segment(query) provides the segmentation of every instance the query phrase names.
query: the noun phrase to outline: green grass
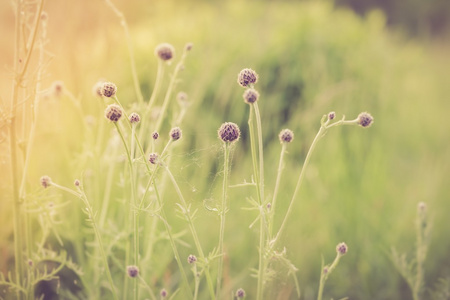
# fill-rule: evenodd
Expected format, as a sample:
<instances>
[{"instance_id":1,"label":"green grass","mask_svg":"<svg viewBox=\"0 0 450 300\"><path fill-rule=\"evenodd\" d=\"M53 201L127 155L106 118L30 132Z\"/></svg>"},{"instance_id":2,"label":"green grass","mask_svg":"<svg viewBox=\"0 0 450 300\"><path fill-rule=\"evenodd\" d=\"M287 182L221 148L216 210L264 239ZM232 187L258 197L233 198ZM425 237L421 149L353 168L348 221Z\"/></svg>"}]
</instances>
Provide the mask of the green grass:
<instances>
[{"instance_id":1,"label":"green grass","mask_svg":"<svg viewBox=\"0 0 450 300\"><path fill-rule=\"evenodd\" d=\"M173 43L179 59L185 42L195 43L175 91L187 91L191 105L182 124L183 138L173 145L170 167L186 199L198 212L195 224L206 254L218 245L219 223L217 214L204 209L203 200L212 203L221 199L223 155L216 131L224 121L236 122L243 134L232 153L229 184L238 184L251 179L252 169L247 121L249 109L242 99L243 89L236 84L237 73L246 66L256 70L261 78L257 85L263 130L266 197L270 197L274 187L281 147L277 135L282 128L292 128L296 137L288 147L277 207L281 213L286 211L307 151L319 127L322 115L332 111L353 120L361 111L369 111L376 118L372 128L340 127L331 129L317 145L281 244L286 246L287 256L296 266L303 299L315 299L319 284L321 260L332 262L338 242L346 242L350 249L325 285L324 299L348 297L352 299L411 299L411 293L393 265L388 254L393 245L401 252L414 253L415 239L414 222L417 202L427 202L433 226L428 256L425 262L425 284L430 289L442 278L450 275L450 268L447 217L449 193L446 179L450 169L450 146L448 135L449 88L445 78L448 57L419 42L397 36L385 28L383 15L374 11L363 20L347 10L335 10L327 2L283 3L261 3L254 1L234 1L212 5L201 2L181 4L170 1L145 5L134 3L123 10L129 23L144 99L149 99L158 66L152 50L161 42ZM104 77L117 84L119 99L126 108L132 107L136 100L122 27L103 2L80 9L66 4L48 3L50 48L55 54L44 84L60 78L72 93L80 96L84 116L93 115L96 124L85 130L68 97L46 99L41 104L37 122L38 128L27 181L29 192L39 191L39 177L46 174L59 184L72 187L75 178L81 178L94 210L101 210L107 176L113 167L111 198L105 226L101 228L104 245L114 245L115 258L109 260L113 277L119 288L123 285L124 261L126 227L125 201L130 197L128 172L123 145L110 141L112 127L103 117L104 103L91 95L91 88L98 78ZM225 232L224 289L244 288L250 300L256 296L256 279L250 276L250 269L258 266L258 226L247 228L258 215L240 208L247 206L246 197L255 196L253 187L229 188L229 204ZM82 203L73 197L54 190L33 193L32 198L45 205L51 202L61 204L53 227L62 237L65 247L60 247L52 233L49 244L56 250L63 248L83 270L85 283L95 282L97 264L89 265L87 252L95 252L93 235L87 226L81 211ZM173 293L182 281L160 221L153 256L139 270L156 295L162 287ZM183 232L182 240L191 245L178 244L181 257L187 257L195 248L185 223L175 216L175 202L179 201L170 181L160 179L167 217L174 233ZM1 271L13 270L13 248L8 185L2 185L0 247L6 255L0 261ZM266 299L295 299L295 287L283 268L278 266L276 280L266 286ZM141 254L145 253L153 217L143 214ZM171 126L166 121L160 131L161 139L156 145L161 152ZM37 242L42 236L37 214L33 214L33 233ZM166 73L158 104L162 103L174 62ZM209 295L203 277L199 299L207 299ZM3 102L9 104L8 92L0 93ZM93 28L87 32L81 13ZM280 212L275 219L276 227L283 221ZM103 136L96 136L99 126L104 126ZM174 100L169 115L178 109ZM2 158L9 159L1 144ZM147 295L145 288L140 288L141 296ZM63 289L76 288L69 283ZM111 296L103 289L105 299ZM62 35L63 29L73 34ZM184 299L181 291L176 298Z\"/></svg>"}]
</instances>

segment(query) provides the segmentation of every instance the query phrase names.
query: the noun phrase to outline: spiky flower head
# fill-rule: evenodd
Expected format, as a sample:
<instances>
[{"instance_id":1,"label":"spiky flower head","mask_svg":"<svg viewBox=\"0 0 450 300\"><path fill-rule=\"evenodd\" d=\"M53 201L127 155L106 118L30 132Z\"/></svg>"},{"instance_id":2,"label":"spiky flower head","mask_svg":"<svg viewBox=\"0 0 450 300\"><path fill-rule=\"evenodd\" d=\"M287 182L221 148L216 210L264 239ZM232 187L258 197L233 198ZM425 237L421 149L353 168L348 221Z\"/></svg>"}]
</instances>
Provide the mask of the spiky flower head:
<instances>
[{"instance_id":1,"label":"spiky flower head","mask_svg":"<svg viewBox=\"0 0 450 300\"><path fill-rule=\"evenodd\" d=\"M343 242L341 243L340 243L336 246L336 250L338 254L339 255L341 256L346 254L348 251L348 246Z\"/></svg>"},{"instance_id":2,"label":"spiky flower head","mask_svg":"<svg viewBox=\"0 0 450 300\"><path fill-rule=\"evenodd\" d=\"M129 120L131 124L136 124L140 122L140 117L138 113L137 113L134 112L129 115Z\"/></svg>"},{"instance_id":3,"label":"spiky flower head","mask_svg":"<svg viewBox=\"0 0 450 300\"><path fill-rule=\"evenodd\" d=\"M366 112L363 112L359 114L357 120L358 118L358 124L363 127L368 127L372 125L374 120L372 116L370 114Z\"/></svg>"},{"instance_id":4,"label":"spiky flower head","mask_svg":"<svg viewBox=\"0 0 450 300\"><path fill-rule=\"evenodd\" d=\"M336 114L333 110L333 112L331 112L328 114L328 118L329 120L333 120L336 116Z\"/></svg>"},{"instance_id":5,"label":"spiky flower head","mask_svg":"<svg viewBox=\"0 0 450 300\"><path fill-rule=\"evenodd\" d=\"M158 159L158 154L156 153L150 153L149 156L149 162L153 164L156 164Z\"/></svg>"},{"instance_id":6,"label":"spiky flower head","mask_svg":"<svg viewBox=\"0 0 450 300\"><path fill-rule=\"evenodd\" d=\"M244 91L243 96L244 102L246 102L248 104L252 104L256 102L259 98L259 94L255 89L251 88L248 89Z\"/></svg>"},{"instance_id":7,"label":"spiky flower head","mask_svg":"<svg viewBox=\"0 0 450 300\"><path fill-rule=\"evenodd\" d=\"M279 137L280 143L290 143L294 138L294 133L289 129L284 129L279 133Z\"/></svg>"},{"instance_id":8,"label":"spiky flower head","mask_svg":"<svg viewBox=\"0 0 450 300\"><path fill-rule=\"evenodd\" d=\"M164 61L168 61L172 59L174 56L175 50L173 46L167 43L161 43L163 44L159 44L155 49L155 55Z\"/></svg>"},{"instance_id":9,"label":"spiky flower head","mask_svg":"<svg viewBox=\"0 0 450 300\"><path fill-rule=\"evenodd\" d=\"M234 142L238 140L240 136L240 130L237 124L231 122L227 122L222 124L218 131L218 135L220 139L224 142Z\"/></svg>"},{"instance_id":10,"label":"spiky flower head","mask_svg":"<svg viewBox=\"0 0 450 300\"><path fill-rule=\"evenodd\" d=\"M131 265L130 266L126 266L128 267L126 268L128 276L132 278L136 278L139 274L139 268L137 266Z\"/></svg>"},{"instance_id":11,"label":"spiky flower head","mask_svg":"<svg viewBox=\"0 0 450 300\"><path fill-rule=\"evenodd\" d=\"M155 131L155 132L152 133L152 137L155 141L156 140L159 138L159 133Z\"/></svg>"},{"instance_id":12,"label":"spiky flower head","mask_svg":"<svg viewBox=\"0 0 450 300\"><path fill-rule=\"evenodd\" d=\"M247 68L244 69L239 72L238 76L237 81L242 87L248 87L248 86L256 83L258 79L258 75L254 70Z\"/></svg>"},{"instance_id":13,"label":"spiky flower head","mask_svg":"<svg viewBox=\"0 0 450 300\"><path fill-rule=\"evenodd\" d=\"M246 294L244 289L240 288L236 291L236 295L235 293L237 299L239 299L244 298Z\"/></svg>"},{"instance_id":14,"label":"spiky flower head","mask_svg":"<svg viewBox=\"0 0 450 300\"><path fill-rule=\"evenodd\" d=\"M168 292L164 289L163 288L160 292L161 299L162 298L166 298L168 294Z\"/></svg>"},{"instance_id":15,"label":"spiky flower head","mask_svg":"<svg viewBox=\"0 0 450 300\"><path fill-rule=\"evenodd\" d=\"M101 95L105 97L113 97L116 95L117 89L116 85L114 83L110 82L105 82L102 84L101 91Z\"/></svg>"},{"instance_id":16,"label":"spiky flower head","mask_svg":"<svg viewBox=\"0 0 450 300\"><path fill-rule=\"evenodd\" d=\"M196 256L191 254L191 255L188 256L187 260L189 264L192 264L196 262L197 261L197 257Z\"/></svg>"},{"instance_id":17,"label":"spiky flower head","mask_svg":"<svg viewBox=\"0 0 450 300\"><path fill-rule=\"evenodd\" d=\"M105 111L105 117L109 120L113 122L117 122L121 117L123 113L121 108L119 105L115 104L109 104Z\"/></svg>"},{"instance_id":18,"label":"spiky flower head","mask_svg":"<svg viewBox=\"0 0 450 300\"><path fill-rule=\"evenodd\" d=\"M40 180L41 185L45 188L49 187L51 184L51 178L49 176L45 175L41 177Z\"/></svg>"},{"instance_id":19,"label":"spiky flower head","mask_svg":"<svg viewBox=\"0 0 450 300\"><path fill-rule=\"evenodd\" d=\"M174 127L176 128L172 128L170 132L170 137L175 141L180 139L182 135L182 132L180 128L178 127Z\"/></svg>"}]
</instances>

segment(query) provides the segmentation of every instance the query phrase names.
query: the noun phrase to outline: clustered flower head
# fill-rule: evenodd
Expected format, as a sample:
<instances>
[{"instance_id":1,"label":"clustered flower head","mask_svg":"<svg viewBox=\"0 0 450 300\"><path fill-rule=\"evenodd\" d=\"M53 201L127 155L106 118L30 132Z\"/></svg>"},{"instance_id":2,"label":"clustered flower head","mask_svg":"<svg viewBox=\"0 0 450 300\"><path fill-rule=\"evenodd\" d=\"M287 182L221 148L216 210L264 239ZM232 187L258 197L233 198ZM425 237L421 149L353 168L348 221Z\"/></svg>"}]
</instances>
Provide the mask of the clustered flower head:
<instances>
[{"instance_id":1,"label":"clustered flower head","mask_svg":"<svg viewBox=\"0 0 450 300\"><path fill-rule=\"evenodd\" d=\"M243 94L244 101L249 104L252 104L256 102L259 98L259 94L255 89L251 88L250 88L246 90L245 91Z\"/></svg>"},{"instance_id":2,"label":"clustered flower head","mask_svg":"<svg viewBox=\"0 0 450 300\"><path fill-rule=\"evenodd\" d=\"M187 260L189 264L192 264L196 262L197 261L197 257L196 256L191 254L191 255L188 256Z\"/></svg>"},{"instance_id":3,"label":"clustered flower head","mask_svg":"<svg viewBox=\"0 0 450 300\"><path fill-rule=\"evenodd\" d=\"M131 265L126 267L128 276L132 278L136 278L139 274L139 268L137 266Z\"/></svg>"},{"instance_id":4,"label":"clustered flower head","mask_svg":"<svg viewBox=\"0 0 450 300\"><path fill-rule=\"evenodd\" d=\"M116 95L117 89L116 85L114 83L110 82L103 82L101 89L101 95L105 97L113 97Z\"/></svg>"},{"instance_id":5,"label":"clustered flower head","mask_svg":"<svg viewBox=\"0 0 450 300\"><path fill-rule=\"evenodd\" d=\"M163 44L159 44L155 49L155 55L164 61L168 61L172 59L174 56L175 50L173 46L167 43L161 43Z\"/></svg>"},{"instance_id":6,"label":"clustered flower head","mask_svg":"<svg viewBox=\"0 0 450 300\"><path fill-rule=\"evenodd\" d=\"M258 74L253 70L248 68L244 68L246 69L241 70L238 76L237 82L243 87L247 87L256 83L258 79Z\"/></svg>"},{"instance_id":7,"label":"clustered flower head","mask_svg":"<svg viewBox=\"0 0 450 300\"><path fill-rule=\"evenodd\" d=\"M162 298L166 298L168 294L169 293L165 290L167 289L162 289L160 292L161 299Z\"/></svg>"},{"instance_id":8,"label":"clustered flower head","mask_svg":"<svg viewBox=\"0 0 450 300\"><path fill-rule=\"evenodd\" d=\"M220 139L224 142L234 142L238 140L240 136L240 130L237 124L231 122L227 122L222 124L218 131L218 135Z\"/></svg>"},{"instance_id":9,"label":"clustered flower head","mask_svg":"<svg viewBox=\"0 0 450 300\"><path fill-rule=\"evenodd\" d=\"M136 124L140 122L140 115L134 112L129 115L129 120L131 124Z\"/></svg>"},{"instance_id":10,"label":"clustered flower head","mask_svg":"<svg viewBox=\"0 0 450 300\"><path fill-rule=\"evenodd\" d=\"M190 42L186 44L185 49L187 51L191 51L193 47L193 43Z\"/></svg>"},{"instance_id":11,"label":"clustered flower head","mask_svg":"<svg viewBox=\"0 0 450 300\"><path fill-rule=\"evenodd\" d=\"M41 177L40 180L41 185L45 188L49 187L51 184L51 178L48 176L45 175Z\"/></svg>"},{"instance_id":12,"label":"clustered flower head","mask_svg":"<svg viewBox=\"0 0 450 300\"><path fill-rule=\"evenodd\" d=\"M363 112L359 114L357 120L358 120L358 124L363 127L368 127L372 125L374 120L372 116L370 114L366 112Z\"/></svg>"},{"instance_id":13,"label":"clustered flower head","mask_svg":"<svg viewBox=\"0 0 450 300\"><path fill-rule=\"evenodd\" d=\"M240 299L245 297L246 294L244 289L240 288L236 291L236 298Z\"/></svg>"},{"instance_id":14,"label":"clustered flower head","mask_svg":"<svg viewBox=\"0 0 450 300\"><path fill-rule=\"evenodd\" d=\"M330 120L333 120L334 119L336 115L334 111L332 113L331 111L328 115L328 119Z\"/></svg>"},{"instance_id":15,"label":"clustered flower head","mask_svg":"<svg viewBox=\"0 0 450 300\"><path fill-rule=\"evenodd\" d=\"M80 187L81 183L80 184L80 180L76 179L74 182L74 184L76 187Z\"/></svg>"},{"instance_id":16,"label":"clustered flower head","mask_svg":"<svg viewBox=\"0 0 450 300\"><path fill-rule=\"evenodd\" d=\"M341 256L346 254L348 251L348 246L343 242L341 243L340 243L336 246L336 250L338 254L339 255Z\"/></svg>"},{"instance_id":17,"label":"clustered flower head","mask_svg":"<svg viewBox=\"0 0 450 300\"><path fill-rule=\"evenodd\" d=\"M121 108L119 105L115 104L111 104L106 108L105 113L105 117L109 120L113 122L117 122L121 117L123 113Z\"/></svg>"},{"instance_id":18,"label":"clustered flower head","mask_svg":"<svg viewBox=\"0 0 450 300\"><path fill-rule=\"evenodd\" d=\"M284 129L279 133L279 137L280 143L289 143L293 140L294 136L294 133L289 129Z\"/></svg>"},{"instance_id":19,"label":"clustered flower head","mask_svg":"<svg viewBox=\"0 0 450 300\"><path fill-rule=\"evenodd\" d=\"M182 134L182 132L180 128L178 127L174 127L176 128L172 128L170 132L170 137L175 141L181 138Z\"/></svg>"},{"instance_id":20,"label":"clustered flower head","mask_svg":"<svg viewBox=\"0 0 450 300\"><path fill-rule=\"evenodd\" d=\"M155 131L155 132L152 133L152 137L155 141L156 140L159 138L159 133Z\"/></svg>"},{"instance_id":21,"label":"clustered flower head","mask_svg":"<svg viewBox=\"0 0 450 300\"><path fill-rule=\"evenodd\" d=\"M149 162L152 164L156 164L158 159L158 154L156 153L150 153L149 158Z\"/></svg>"}]
</instances>

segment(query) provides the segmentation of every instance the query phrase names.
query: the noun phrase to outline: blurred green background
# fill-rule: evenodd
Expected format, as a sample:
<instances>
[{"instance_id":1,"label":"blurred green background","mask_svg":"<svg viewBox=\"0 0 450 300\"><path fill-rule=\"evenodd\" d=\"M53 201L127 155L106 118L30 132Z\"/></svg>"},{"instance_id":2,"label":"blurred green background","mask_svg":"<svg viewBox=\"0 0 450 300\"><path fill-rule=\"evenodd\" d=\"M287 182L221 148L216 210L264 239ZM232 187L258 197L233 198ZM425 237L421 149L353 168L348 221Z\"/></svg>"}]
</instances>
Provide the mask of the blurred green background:
<instances>
[{"instance_id":1,"label":"blurred green background","mask_svg":"<svg viewBox=\"0 0 450 300\"><path fill-rule=\"evenodd\" d=\"M277 134L283 128L291 128L295 134L294 142L289 145L278 207L282 212L286 209L307 151L319 127L322 115L332 111L351 120L364 110L374 115L375 123L371 128L335 127L320 142L314 154L284 238L288 256L299 269L298 273L303 299L314 299L319 282L321 259L330 262L334 257L336 244L345 240L350 250L326 284L325 297L338 299L347 295L350 299L411 299L408 287L395 269L388 254L392 246L412 256L415 244L414 222L417 202L427 202L432 220L432 232L425 272L426 287L432 289L439 278L450 277L450 247L448 215L450 209L448 181L450 168L450 151L448 114L450 109L448 22L449 1L336 2L319 1L116 1L129 23L143 93L147 99L153 88L157 63L153 50L161 41L173 44L179 54L187 41L195 45L187 60L177 90L186 90L192 103L182 126L184 137L177 149L172 168L189 200L201 211L197 222L205 249L212 249L217 242L217 216L203 209L203 199L220 198L221 149L215 131L225 121L235 122L241 127L243 136L234 150L230 182L235 185L251 178L251 167L247 121L249 108L242 100L242 89L236 84L236 76L242 68L248 67L257 71L265 148L266 193L269 197L273 188L280 149ZM67 88L80 98L86 115L95 114L99 101L91 93L91 88L100 77L117 83L122 104L130 107L135 100L124 34L117 18L102 1L49 1L45 8L49 15L48 48L52 56L44 82L47 87L55 80L62 80ZM76 163L86 150L83 141L89 138L80 132L80 119L73 114L70 102L63 100L43 103L29 181L31 189L37 189L39 176L47 174L70 186L83 169L90 168ZM257 266L257 231L247 227L257 215L240 208L248 205L244 199L253 192L249 189L235 188L230 191L231 208L227 218L226 239L228 257L226 278L234 285L248 289L250 298L256 281L249 276L249 268ZM0 98L8 104L13 50L13 12L6 0L0 4L0 63L7 68L0 79ZM1 182L0 227L1 271L6 273L13 254L9 178L6 172ZM280 268L279 279L267 287L267 299L286 299L294 286ZM7 143L1 143L1 163L5 170L9 168ZM355 6L360 16L346 6ZM184 224L174 224L176 230Z\"/></svg>"}]
</instances>

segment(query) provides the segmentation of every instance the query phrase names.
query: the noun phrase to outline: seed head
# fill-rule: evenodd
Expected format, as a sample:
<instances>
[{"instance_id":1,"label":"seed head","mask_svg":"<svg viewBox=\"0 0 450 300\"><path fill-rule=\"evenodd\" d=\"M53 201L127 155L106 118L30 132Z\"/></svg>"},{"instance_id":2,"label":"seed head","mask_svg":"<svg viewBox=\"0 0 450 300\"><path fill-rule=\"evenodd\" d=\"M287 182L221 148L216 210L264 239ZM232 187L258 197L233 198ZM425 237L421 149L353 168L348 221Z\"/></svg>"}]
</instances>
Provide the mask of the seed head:
<instances>
[{"instance_id":1,"label":"seed head","mask_svg":"<svg viewBox=\"0 0 450 300\"><path fill-rule=\"evenodd\" d=\"M150 153L149 158L149 162L152 164L156 164L158 159L158 154L156 153Z\"/></svg>"},{"instance_id":2,"label":"seed head","mask_svg":"<svg viewBox=\"0 0 450 300\"><path fill-rule=\"evenodd\" d=\"M117 89L116 85L114 83L110 82L104 82L101 88L101 95L105 97L113 97L116 95Z\"/></svg>"},{"instance_id":3,"label":"seed head","mask_svg":"<svg viewBox=\"0 0 450 300\"><path fill-rule=\"evenodd\" d=\"M191 51L193 46L193 43L190 42L186 44L185 49L187 51Z\"/></svg>"},{"instance_id":4,"label":"seed head","mask_svg":"<svg viewBox=\"0 0 450 300\"><path fill-rule=\"evenodd\" d=\"M256 102L259 98L259 94L255 89L251 88L248 88L243 94L244 101L248 104L252 104Z\"/></svg>"},{"instance_id":5,"label":"seed head","mask_svg":"<svg viewBox=\"0 0 450 300\"><path fill-rule=\"evenodd\" d=\"M258 79L258 74L253 70L248 68L244 68L246 69L241 70L238 76L237 82L243 87L248 87L248 86L256 83Z\"/></svg>"},{"instance_id":6,"label":"seed head","mask_svg":"<svg viewBox=\"0 0 450 300\"><path fill-rule=\"evenodd\" d=\"M105 117L111 121L113 122L117 122L121 117L123 112L120 106L116 104L111 104L106 108L105 113Z\"/></svg>"},{"instance_id":7,"label":"seed head","mask_svg":"<svg viewBox=\"0 0 450 300\"><path fill-rule=\"evenodd\" d=\"M131 265L126 267L128 276L132 278L136 278L139 274L139 268L137 266Z\"/></svg>"},{"instance_id":8,"label":"seed head","mask_svg":"<svg viewBox=\"0 0 450 300\"><path fill-rule=\"evenodd\" d=\"M218 131L218 135L220 139L224 142L234 142L238 140L240 136L240 130L237 124L231 122L227 122L222 124Z\"/></svg>"},{"instance_id":9,"label":"seed head","mask_svg":"<svg viewBox=\"0 0 450 300\"><path fill-rule=\"evenodd\" d=\"M162 43L157 46L155 50L155 55L164 61L168 61L172 59L174 57L174 53L175 51L173 46L167 43Z\"/></svg>"},{"instance_id":10,"label":"seed head","mask_svg":"<svg viewBox=\"0 0 450 300\"><path fill-rule=\"evenodd\" d=\"M289 129L284 129L279 133L279 137L280 143L289 143L293 140L294 136L294 133Z\"/></svg>"},{"instance_id":11,"label":"seed head","mask_svg":"<svg viewBox=\"0 0 450 300\"><path fill-rule=\"evenodd\" d=\"M170 137L175 141L180 139L182 135L182 132L180 128L178 127L174 127L176 128L172 128L170 132Z\"/></svg>"},{"instance_id":12,"label":"seed head","mask_svg":"<svg viewBox=\"0 0 450 300\"><path fill-rule=\"evenodd\" d=\"M43 187L46 188L50 186L51 184L51 179L50 177L45 175L40 178L40 182Z\"/></svg>"},{"instance_id":13,"label":"seed head","mask_svg":"<svg viewBox=\"0 0 450 300\"><path fill-rule=\"evenodd\" d=\"M332 113L331 111L328 115L328 119L330 120L333 120L334 119L336 115L334 111Z\"/></svg>"},{"instance_id":14,"label":"seed head","mask_svg":"<svg viewBox=\"0 0 450 300\"><path fill-rule=\"evenodd\" d=\"M374 120L372 116L368 113L367 112L363 112L358 115L358 124L363 127L368 127L372 125Z\"/></svg>"},{"instance_id":15,"label":"seed head","mask_svg":"<svg viewBox=\"0 0 450 300\"><path fill-rule=\"evenodd\" d=\"M336 250L338 254L339 255L341 256L346 254L348 250L348 246L343 242L341 243L340 243L336 246Z\"/></svg>"},{"instance_id":16,"label":"seed head","mask_svg":"<svg viewBox=\"0 0 450 300\"><path fill-rule=\"evenodd\" d=\"M155 132L152 133L152 137L155 141L156 140L159 138L159 133L155 131Z\"/></svg>"},{"instance_id":17,"label":"seed head","mask_svg":"<svg viewBox=\"0 0 450 300\"><path fill-rule=\"evenodd\" d=\"M236 298L240 299L245 297L246 294L244 289L240 288L236 291Z\"/></svg>"},{"instance_id":18,"label":"seed head","mask_svg":"<svg viewBox=\"0 0 450 300\"><path fill-rule=\"evenodd\" d=\"M160 292L161 299L162 298L166 298L168 294L168 292L164 289L163 288Z\"/></svg>"},{"instance_id":19,"label":"seed head","mask_svg":"<svg viewBox=\"0 0 450 300\"><path fill-rule=\"evenodd\" d=\"M77 178L74 182L74 184L76 187L80 187L81 184L79 180Z\"/></svg>"},{"instance_id":20,"label":"seed head","mask_svg":"<svg viewBox=\"0 0 450 300\"><path fill-rule=\"evenodd\" d=\"M138 114L134 112L129 115L129 120L131 124L136 124L140 122L140 118L139 114Z\"/></svg>"},{"instance_id":21,"label":"seed head","mask_svg":"<svg viewBox=\"0 0 450 300\"><path fill-rule=\"evenodd\" d=\"M191 255L188 256L187 260L189 264L193 264L197 261L197 257L196 256L191 254Z\"/></svg>"}]
</instances>

